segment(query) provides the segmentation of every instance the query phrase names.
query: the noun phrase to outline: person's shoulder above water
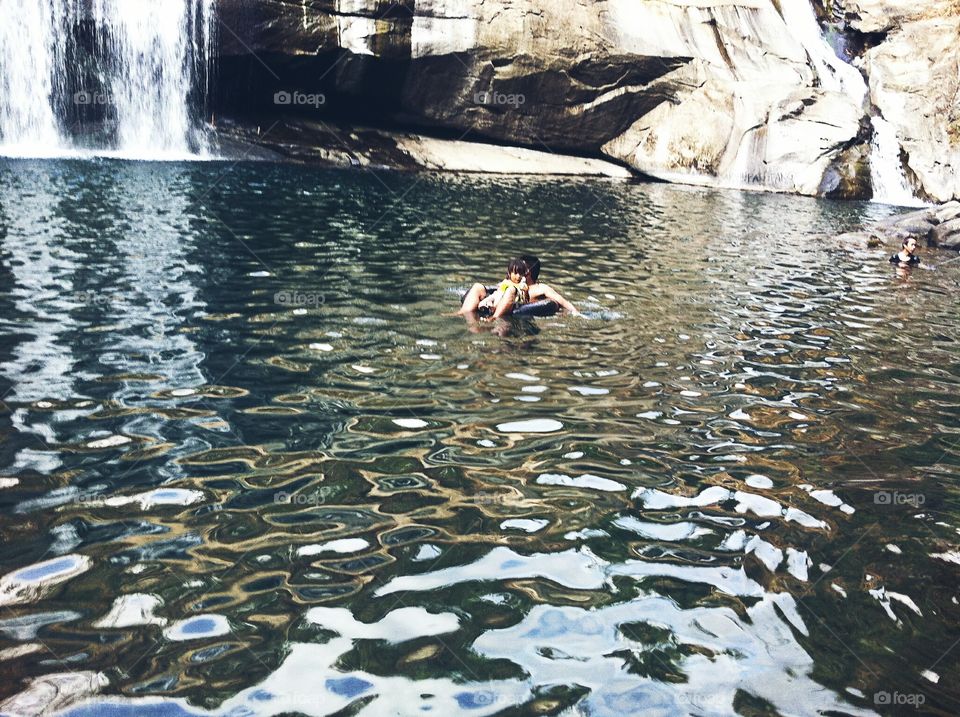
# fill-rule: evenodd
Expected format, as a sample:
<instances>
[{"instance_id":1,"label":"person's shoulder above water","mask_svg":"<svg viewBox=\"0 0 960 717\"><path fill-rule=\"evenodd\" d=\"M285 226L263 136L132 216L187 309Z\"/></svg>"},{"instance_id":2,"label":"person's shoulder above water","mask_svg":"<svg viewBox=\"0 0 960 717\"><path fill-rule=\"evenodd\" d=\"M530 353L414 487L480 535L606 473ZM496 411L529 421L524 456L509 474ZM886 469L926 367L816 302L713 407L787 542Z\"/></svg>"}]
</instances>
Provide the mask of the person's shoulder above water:
<instances>
[{"instance_id":1,"label":"person's shoulder above water","mask_svg":"<svg viewBox=\"0 0 960 717\"><path fill-rule=\"evenodd\" d=\"M906 259L900 257L899 253L894 253L889 259L889 263L900 264L916 265L920 263L920 257L913 255Z\"/></svg>"},{"instance_id":2,"label":"person's shoulder above water","mask_svg":"<svg viewBox=\"0 0 960 717\"><path fill-rule=\"evenodd\" d=\"M920 263L920 259L917 255L918 245L917 241L915 237L907 237L902 242L901 250L890 257L889 262L895 264L910 266L916 265Z\"/></svg>"}]
</instances>

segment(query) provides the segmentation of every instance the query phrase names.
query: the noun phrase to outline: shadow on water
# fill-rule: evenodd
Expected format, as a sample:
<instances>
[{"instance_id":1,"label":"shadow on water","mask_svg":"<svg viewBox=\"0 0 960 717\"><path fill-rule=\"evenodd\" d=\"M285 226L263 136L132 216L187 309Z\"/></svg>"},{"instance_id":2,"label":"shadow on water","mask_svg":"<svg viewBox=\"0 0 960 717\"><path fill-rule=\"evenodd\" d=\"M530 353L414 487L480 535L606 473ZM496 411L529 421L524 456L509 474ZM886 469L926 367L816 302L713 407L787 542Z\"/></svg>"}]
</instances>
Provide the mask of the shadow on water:
<instances>
[{"instance_id":1,"label":"shadow on water","mask_svg":"<svg viewBox=\"0 0 960 717\"><path fill-rule=\"evenodd\" d=\"M829 237L884 213L874 205L604 181L379 175L260 164L153 164L98 161L0 164L0 562L0 711L29 713L52 693L69 714L592 714L871 714L916 707L943 715L957 712L956 623L959 323L953 298L960 266L930 251L923 271L898 277L879 251L841 246ZM507 257L526 252L542 256L544 277L584 309L585 316L504 322L498 333L453 317L457 288L499 277Z\"/></svg>"}]
</instances>

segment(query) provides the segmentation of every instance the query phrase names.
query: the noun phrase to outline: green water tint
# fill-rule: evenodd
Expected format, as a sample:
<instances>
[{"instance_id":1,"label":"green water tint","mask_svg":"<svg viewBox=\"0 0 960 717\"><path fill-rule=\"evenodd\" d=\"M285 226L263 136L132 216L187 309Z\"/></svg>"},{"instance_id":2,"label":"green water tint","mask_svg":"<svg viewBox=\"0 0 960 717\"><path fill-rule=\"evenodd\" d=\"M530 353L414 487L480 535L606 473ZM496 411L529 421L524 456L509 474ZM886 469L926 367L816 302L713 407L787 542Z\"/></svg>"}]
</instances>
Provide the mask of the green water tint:
<instances>
[{"instance_id":1,"label":"green water tint","mask_svg":"<svg viewBox=\"0 0 960 717\"><path fill-rule=\"evenodd\" d=\"M145 709L134 699L161 698L158 715L207 710L256 714L402 713L467 714L790 714L896 712L879 694L923 696L925 710L950 715L958 709L956 569L960 331L955 298L960 265L931 251L910 277L897 276L881 250L842 246L830 237L890 211L871 205L618 182L337 173L263 164L146 164L99 162L7 162L0 166L2 425L0 439L2 483L0 649L37 645L26 657L2 653L3 697L19 693L27 677L79 670L105 671L120 714ZM495 282L510 255L540 254L544 279L564 291L587 315L509 324L503 337L448 315L471 281ZM122 595L153 612L115 628Z\"/></svg>"}]
</instances>

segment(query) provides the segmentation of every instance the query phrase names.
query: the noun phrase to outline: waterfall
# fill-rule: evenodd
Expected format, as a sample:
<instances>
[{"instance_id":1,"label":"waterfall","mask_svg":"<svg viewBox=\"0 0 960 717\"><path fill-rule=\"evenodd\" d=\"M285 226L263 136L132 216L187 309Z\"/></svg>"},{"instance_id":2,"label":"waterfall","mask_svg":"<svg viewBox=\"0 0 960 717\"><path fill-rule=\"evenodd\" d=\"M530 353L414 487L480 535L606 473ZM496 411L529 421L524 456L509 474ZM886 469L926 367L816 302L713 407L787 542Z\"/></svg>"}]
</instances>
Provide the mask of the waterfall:
<instances>
[{"instance_id":1,"label":"waterfall","mask_svg":"<svg viewBox=\"0 0 960 717\"><path fill-rule=\"evenodd\" d=\"M824 90L841 93L849 96L855 105L861 105L867 92L867 87L863 77L858 70L838 57L823 35L812 6L809 0L781 0L781 13L785 23L795 35L806 52Z\"/></svg>"},{"instance_id":2,"label":"waterfall","mask_svg":"<svg viewBox=\"0 0 960 717\"><path fill-rule=\"evenodd\" d=\"M796 33L818 75L822 87L828 91L840 92L847 95L858 105L862 105L868 93L867 85L859 70L837 56L832 46L823 34L809 0L782 0L782 15L786 24ZM906 179L900 157L900 145L894 127L879 116L870 116L873 132L873 138L870 149L870 170L873 193L872 200L879 203L907 206L924 206L923 202L916 198Z\"/></svg>"},{"instance_id":3,"label":"waterfall","mask_svg":"<svg viewBox=\"0 0 960 717\"><path fill-rule=\"evenodd\" d=\"M823 35L810 0L780 0L778 7L784 26L806 55L807 61L816 76L816 82L824 92L845 95L854 107L863 107L867 91L867 85L861 73L854 67L838 57ZM721 176L731 186L748 187L763 184L764 159L767 137L767 126L760 126L746 131L731 165ZM741 100L737 99L736 116L751 116L750 110L740 111Z\"/></svg>"},{"instance_id":4,"label":"waterfall","mask_svg":"<svg viewBox=\"0 0 960 717\"><path fill-rule=\"evenodd\" d=\"M923 206L927 204L916 197L906 178L900 155L901 147L894 126L879 116L875 116L871 118L874 135L871 143L870 164L871 181L874 195L873 200L881 203L902 206Z\"/></svg>"},{"instance_id":5,"label":"waterfall","mask_svg":"<svg viewBox=\"0 0 960 717\"><path fill-rule=\"evenodd\" d=\"M189 154L193 151L203 152L206 148L202 133L196 130L197 126L189 97L198 83L194 58L206 54L206 43L196 43L197 3L187 0L156 0L133 2L126 0L93 0L93 20L103 46L110 77L107 99L114 106L117 124L117 150L127 154L140 152L146 149L161 156Z\"/></svg>"},{"instance_id":6,"label":"waterfall","mask_svg":"<svg viewBox=\"0 0 960 717\"><path fill-rule=\"evenodd\" d=\"M173 159L205 157L210 152L203 126L203 100L207 96L211 71L214 0L0 0L0 154L27 156L94 154L142 159Z\"/></svg>"},{"instance_id":7,"label":"waterfall","mask_svg":"<svg viewBox=\"0 0 960 717\"><path fill-rule=\"evenodd\" d=\"M36 0L0 0L0 144L0 149L4 154L34 156L54 151L61 145L61 131L54 107L55 87L64 57L61 33L67 14L63 0L53 0L46 5Z\"/></svg>"}]
</instances>

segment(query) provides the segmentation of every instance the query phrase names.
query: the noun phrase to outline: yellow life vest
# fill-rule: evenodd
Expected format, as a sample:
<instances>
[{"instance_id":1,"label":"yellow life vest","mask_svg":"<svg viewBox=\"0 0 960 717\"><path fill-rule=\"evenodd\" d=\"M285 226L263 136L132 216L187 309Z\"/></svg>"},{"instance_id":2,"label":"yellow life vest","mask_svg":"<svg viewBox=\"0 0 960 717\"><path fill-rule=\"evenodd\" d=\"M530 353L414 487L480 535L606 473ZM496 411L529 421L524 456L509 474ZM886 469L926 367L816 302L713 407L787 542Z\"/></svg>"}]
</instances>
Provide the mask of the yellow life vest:
<instances>
[{"instance_id":1,"label":"yellow life vest","mask_svg":"<svg viewBox=\"0 0 960 717\"><path fill-rule=\"evenodd\" d=\"M511 287L516 290L516 295L514 301L515 305L521 305L528 302L529 298L529 292L526 283L522 281L520 284L515 284L508 279L504 279L499 286L497 290L503 294Z\"/></svg>"}]
</instances>

